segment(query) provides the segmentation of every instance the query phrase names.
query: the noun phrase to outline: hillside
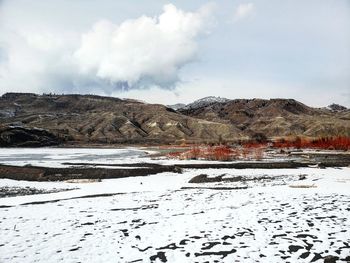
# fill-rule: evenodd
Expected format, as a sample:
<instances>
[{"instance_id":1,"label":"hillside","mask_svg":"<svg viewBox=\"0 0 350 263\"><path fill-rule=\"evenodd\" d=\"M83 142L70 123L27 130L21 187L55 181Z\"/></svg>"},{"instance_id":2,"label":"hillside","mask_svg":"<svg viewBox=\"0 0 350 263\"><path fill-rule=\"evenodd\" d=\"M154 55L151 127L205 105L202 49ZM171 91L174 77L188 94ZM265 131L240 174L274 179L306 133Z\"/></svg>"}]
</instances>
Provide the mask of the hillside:
<instances>
[{"instance_id":1,"label":"hillside","mask_svg":"<svg viewBox=\"0 0 350 263\"><path fill-rule=\"evenodd\" d=\"M179 110L184 115L220 123L229 124L239 129L246 135L251 136L257 133L262 133L268 137L273 137L297 135L313 137L324 136L350 136L350 111L345 108L341 111L336 111L332 109L322 108L312 108L292 99L272 99L268 100L260 99L238 99L234 100L229 100L225 102L217 102L198 107L185 107Z\"/></svg>"},{"instance_id":2,"label":"hillside","mask_svg":"<svg viewBox=\"0 0 350 263\"><path fill-rule=\"evenodd\" d=\"M0 99L0 139L20 141L16 133L12 134L9 128L19 128L34 129L43 129L51 133L59 139L66 142L87 143L171 143L185 139L189 141L216 141L220 138L230 140L240 138L242 135L238 129L231 125L218 122L214 122L193 118L179 113L170 108L157 104L148 104L134 100L88 95L44 95L12 93L6 93Z\"/></svg>"},{"instance_id":3,"label":"hillside","mask_svg":"<svg viewBox=\"0 0 350 263\"><path fill-rule=\"evenodd\" d=\"M6 93L0 99L0 145L5 146L24 146L55 145L63 142L68 143L86 144L99 143L139 143L151 144L178 143L184 140L191 142L217 142L221 140L230 141L251 137L259 133L263 134L268 137L299 135L312 137L325 136L350 136L350 111L346 109L338 110L313 108L291 99L276 99L266 100L258 99L246 100L240 99L236 100L205 98L183 107L176 111L168 107L158 104L150 104L134 100L90 95L43 95L16 93Z\"/></svg>"},{"instance_id":4,"label":"hillside","mask_svg":"<svg viewBox=\"0 0 350 263\"><path fill-rule=\"evenodd\" d=\"M197 100L178 109L185 110L189 110L201 108L207 107L214 104L221 103L225 103L230 101L230 100L225 98L212 96L208 96L210 97L205 97Z\"/></svg>"}]
</instances>

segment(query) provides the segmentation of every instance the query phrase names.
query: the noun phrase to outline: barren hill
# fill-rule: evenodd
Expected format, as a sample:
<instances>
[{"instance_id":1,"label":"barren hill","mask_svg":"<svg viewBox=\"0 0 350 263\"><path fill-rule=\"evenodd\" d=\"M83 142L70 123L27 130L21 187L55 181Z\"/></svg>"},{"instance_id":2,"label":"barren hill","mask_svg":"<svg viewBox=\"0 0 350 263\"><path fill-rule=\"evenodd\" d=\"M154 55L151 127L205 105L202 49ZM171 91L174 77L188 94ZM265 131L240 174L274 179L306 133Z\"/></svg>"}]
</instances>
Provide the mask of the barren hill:
<instances>
[{"instance_id":1,"label":"barren hill","mask_svg":"<svg viewBox=\"0 0 350 263\"><path fill-rule=\"evenodd\" d=\"M6 130L6 134L0 132L0 137L10 140L16 138L16 134L11 134L8 128L14 128L23 127L27 129L35 128L43 129L51 133L61 140L70 142L87 143L163 143L174 142L184 139L191 141L216 141L220 138L230 140L242 137L240 130L231 125L218 122L214 122L193 118L179 113L170 108L157 104L148 104L133 100L89 95L44 95L13 93L6 93L0 99L0 125Z\"/></svg>"},{"instance_id":2,"label":"barren hill","mask_svg":"<svg viewBox=\"0 0 350 263\"><path fill-rule=\"evenodd\" d=\"M238 128L245 134L251 136L257 133L262 133L268 137L273 137L295 135L314 137L323 136L350 136L350 110L336 111L325 108L312 108L292 99L272 99L268 100L260 99L238 99L236 100L230 100L226 102L218 102L209 104L202 107L190 108L183 108L178 111L184 115L216 122L228 124Z\"/></svg>"},{"instance_id":3,"label":"barren hill","mask_svg":"<svg viewBox=\"0 0 350 263\"><path fill-rule=\"evenodd\" d=\"M137 143L158 144L179 142L183 140L191 142L218 142L219 140L232 141L253 136L260 133L268 137L299 135L314 137L321 136L336 136L341 135L350 136L350 110L335 111L325 108L312 108L294 100L288 99L278 99L264 100L260 99L244 100L211 99L209 103L195 103L190 107L185 107L177 111L159 104L149 104L134 100L90 95L39 95L27 93L6 93L0 99L0 146L23 146L52 145L66 142L82 144L93 143Z\"/></svg>"}]
</instances>

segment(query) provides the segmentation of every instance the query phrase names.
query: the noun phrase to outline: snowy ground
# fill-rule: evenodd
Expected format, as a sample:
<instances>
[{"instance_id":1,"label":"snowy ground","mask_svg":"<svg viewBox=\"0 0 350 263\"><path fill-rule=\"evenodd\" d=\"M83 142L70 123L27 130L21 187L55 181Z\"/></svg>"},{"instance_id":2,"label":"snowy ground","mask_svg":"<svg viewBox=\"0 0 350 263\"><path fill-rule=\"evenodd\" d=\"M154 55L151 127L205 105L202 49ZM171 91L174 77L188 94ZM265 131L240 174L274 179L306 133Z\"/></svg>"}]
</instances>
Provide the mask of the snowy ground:
<instances>
[{"instance_id":1,"label":"snowy ground","mask_svg":"<svg viewBox=\"0 0 350 263\"><path fill-rule=\"evenodd\" d=\"M4 179L0 180L0 186L28 186L44 189L77 187L81 189L58 193L4 198L0 200L0 262L182 262L323 262L323 257L331 255L343 259L350 256L350 168L335 169L302 168L273 170L251 169L240 170L226 169L186 170L183 174L166 173L145 177L125 178L104 180L98 183L82 184L13 181ZM198 184L189 184L188 180L200 174L206 174L212 177L223 175L227 178L238 176L246 178L271 177L266 180L250 180L243 182L225 182ZM225 187L247 185L247 190L221 190ZM306 180L298 180L299 175L306 175ZM312 188L293 188L289 186L304 186ZM200 189L208 186L219 189Z\"/></svg>"},{"instance_id":2,"label":"snowy ground","mask_svg":"<svg viewBox=\"0 0 350 263\"><path fill-rule=\"evenodd\" d=\"M115 164L132 163L137 163L149 160L151 159L147 155L147 151L130 147L131 148L117 149L109 148L105 149L101 148L0 148L0 164L19 165L27 165L51 167L64 167L67 165L61 164L66 162L75 163L85 162L102 163L107 164L111 163Z\"/></svg>"},{"instance_id":3,"label":"snowy ground","mask_svg":"<svg viewBox=\"0 0 350 263\"><path fill-rule=\"evenodd\" d=\"M50 167L68 167L75 163L80 163L103 164L103 168L120 168L117 166L105 166L110 163L114 165L123 164L154 163L165 165L181 163L206 163L218 163L218 161L194 160L186 160L170 159L163 157L152 158L149 154L156 153L155 151L152 151L147 148L141 148L130 147L121 149L111 148L32 148L0 148L0 164L15 165L22 166L26 165ZM124 165L122 169L128 169ZM281 157L277 160L283 160Z\"/></svg>"}]
</instances>

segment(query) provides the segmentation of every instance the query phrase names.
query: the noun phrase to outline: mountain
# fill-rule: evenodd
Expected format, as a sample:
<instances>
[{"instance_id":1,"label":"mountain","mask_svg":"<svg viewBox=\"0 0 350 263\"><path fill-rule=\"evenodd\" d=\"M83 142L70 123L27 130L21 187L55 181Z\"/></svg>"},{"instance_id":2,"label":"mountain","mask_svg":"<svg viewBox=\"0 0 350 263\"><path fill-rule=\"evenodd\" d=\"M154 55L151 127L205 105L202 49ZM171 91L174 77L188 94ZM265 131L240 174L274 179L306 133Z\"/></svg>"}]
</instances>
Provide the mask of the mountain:
<instances>
[{"instance_id":1,"label":"mountain","mask_svg":"<svg viewBox=\"0 0 350 263\"><path fill-rule=\"evenodd\" d=\"M312 108L292 99L272 99L268 100L260 99L237 99L224 102L214 102L202 107L183 108L178 111L185 115L201 119L225 124L229 124L241 130L242 133L248 136L253 136L254 134L261 133L268 137L291 136L295 135L312 137L327 136L350 136L350 111L336 112L332 110L324 109Z\"/></svg>"},{"instance_id":2,"label":"mountain","mask_svg":"<svg viewBox=\"0 0 350 263\"><path fill-rule=\"evenodd\" d=\"M0 128L0 147L26 147L53 146L61 144L62 142L60 138L49 132L45 130L36 128L27 128L15 126L11 126L5 127Z\"/></svg>"},{"instance_id":3,"label":"mountain","mask_svg":"<svg viewBox=\"0 0 350 263\"><path fill-rule=\"evenodd\" d=\"M182 110L191 110L198 109L209 106L213 104L221 103L225 103L231 100L225 98L212 96L208 96L197 100L180 108Z\"/></svg>"},{"instance_id":4,"label":"mountain","mask_svg":"<svg viewBox=\"0 0 350 263\"><path fill-rule=\"evenodd\" d=\"M272 99L268 100L258 99L242 99L230 100L218 97L209 97L198 100L176 111L171 108L158 104L150 104L135 100L91 95L39 95L27 93L6 93L0 99L0 146L23 146L56 145L61 143L78 144L110 143L145 144L155 144L178 143L184 140L188 142L204 142L233 141L253 137L260 133L269 138L284 136L307 136L311 137L328 136L350 136L350 111L336 111L325 108L312 108L292 99Z\"/></svg>"},{"instance_id":5,"label":"mountain","mask_svg":"<svg viewBox=\"0 0 350 263\"><path fill-rule=\"evenodd\" d=\"M326 108L333 111L345 111L350 110L344 106L337 104L334 103L330 105Z\"/></svg>"},{"instance_id":6,"label":"mountain","mask_svg":"<svg viewBox=\"0 0 350 263\"><path fill-rule=\"evenodd\" d=\"M5 132L10 127L24 128L28 132L34 129L43 129L65 142L82 144L93 143L171 143L182 140L193 141L216 141L220 139L231 140L243 137L241 132L232 125L218 122L214 122L198 119L181 114L170 108L157 104L149 104L134 100L90 95L39 95L27 93L6 93L0 99L0 136L7 136ZM12 138L16 138L17 142L19 137L12 133Z\"/></svg>"},{"instance_id":7,"label":"mountain","mask_svg":"<svg viewBox=\"0 0 350 263\"><path fill-rule=\"evenodd\" d=\"M230 101L230 100L225 98L212 96L208 96L197 100L191 103L187 104L180 103L172 105L169 105L167 106L175 110L185 110L196 109L208 106L215 103L224 103Z\"/></svg>"},{"instance_id":8,"label":"mountain","mask_svg":"<svg viewBox=\"0 0 350 263\"><path fill-rule=\"evenodd\" d=\"M186 106L186 104L182 103L176 103L178 104L168 105L166 106L174 110L178 110Z\"/></svg>"}]
</instances>

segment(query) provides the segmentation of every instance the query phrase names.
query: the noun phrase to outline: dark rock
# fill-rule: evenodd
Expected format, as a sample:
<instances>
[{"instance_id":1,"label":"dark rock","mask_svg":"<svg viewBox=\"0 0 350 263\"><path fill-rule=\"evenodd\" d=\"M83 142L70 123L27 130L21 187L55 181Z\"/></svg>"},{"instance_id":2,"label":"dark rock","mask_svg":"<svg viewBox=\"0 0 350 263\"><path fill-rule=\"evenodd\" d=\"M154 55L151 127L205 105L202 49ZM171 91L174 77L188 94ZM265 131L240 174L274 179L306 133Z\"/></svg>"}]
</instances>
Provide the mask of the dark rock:
<instances>
[{"instance_id":1,"label":"dark rock","mask_svg":"<svg viewBox=\"0 0 350 263\"><path fill-rule=\"evenodd\" d=\"M300 257L301 258L305 259L306 258L310 255L310 252L305 252L301 254Z\"/></svg>"},{"instance_id":2,"label":"dark rock","mask_svg":"<svg viewBox=\"0 0 350 263\"><path fill-rule=\"evenodd\" d=\"M335 263L338 259L339 261L339 257L335 256L329 255L327 256L325 256L324 259L324 263Z\"/></svg>"},{"instance_id":3,"label":"dark rock","mask_svg":"<svg viewBox=\"0 0 350 263\"><path fill-rule=\"evenodd\" d=\"M167 262L167 259L165 255L165 252L157 252L157 254L150 257L150 259L152 262L156 260L158 258L159 258L161 262Z\"/></svg>"},{"instance_id":4,"label":"dark rock","mask_svg":"<svg viewBox=\"0 0 350 263\"><path fill-rule=\"evenodd\" d=\"M289 248L289 252L296 252L300 249L303 249L304 247L296 245L290 245Z\"/></svg>"},{"instance_id":5,"label":"dark rock","mask_svg":"<svg viewBox=\"0 0 350 263\"><path fill-rule=\"evenodd\" d=\"M322 259L322 258L321 254L317 253L314 253L314 257L312 258L311 262L314 262L320 259Z\"/></svg>"},{"instance_id":6,"label":"dark rock","mask_svg":"<svg viewBox=\"0 0 350 263\"><path fill-rule=\"evenodd\" d=\"M52 146L60 144L62 141L57 137L48 131L40 129L33 128L15 127L8 127L0 129L0 147L35 147Z\"/></svg>"},{"instance_id":7,"label":"dark rock","mask_svg":"<svg viewBox=\"0 0 350 263\"><path fill-rule=\"evenodd\" d=\"M300 176L299 174L299 180L305 180L306 179L306 175L305 174L301 174Z\"/></svg>"}]
</instances>

